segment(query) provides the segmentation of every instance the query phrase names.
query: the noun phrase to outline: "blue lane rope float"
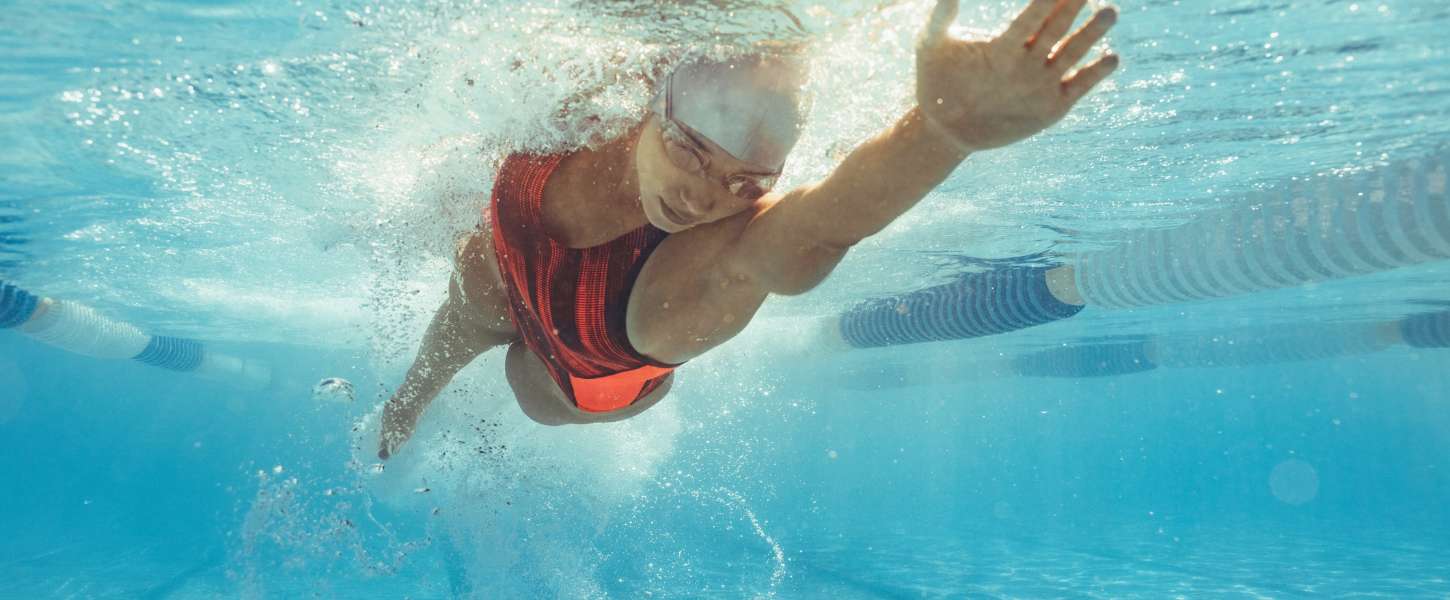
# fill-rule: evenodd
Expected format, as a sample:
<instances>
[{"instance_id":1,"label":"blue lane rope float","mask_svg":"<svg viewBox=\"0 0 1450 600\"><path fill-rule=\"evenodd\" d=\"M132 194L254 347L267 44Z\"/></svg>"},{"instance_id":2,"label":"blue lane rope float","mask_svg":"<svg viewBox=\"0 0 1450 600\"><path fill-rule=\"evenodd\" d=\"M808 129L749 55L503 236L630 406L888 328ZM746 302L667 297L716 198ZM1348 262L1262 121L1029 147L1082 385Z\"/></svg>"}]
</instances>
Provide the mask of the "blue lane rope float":
<instances>
[{"instance_id":1,"label":"blue lane rope float","mask_svg":"<svg viewBox=\"0 0 1450 600\"><path fill-rule=\"evenodd\" d=\"M1047 267L1007 267L979 273L969 273L952 282L901 295L869 300L850 309L839 317L838 326L842 337L851 347L864 348L969 338L1008 332L1070 317L1083 308L1061 302L1050 293L1046 281Z\"/></svg>"},{"instance_id":2,"label":"blue lane rope float","mask_svg":"<svg viewBox=\"0 0 1450 600\"><path fill-rule=\"evenodd\" d=\"M12 328L21 325L30 319L36 308L38 301L36 297L26 291L0 279L0 329Z\"/></svg>"},{"instance_id":3,"label":"blue lane rope float","mask_svg":"<svg viewBox=\"0 0 1450 600\"><path fill-rule=\"evenodd\" d=\"M1399 326L1401 337L1408 346L1419 348L1450 348L1450 311L1409 316L1399 322Z\"/></svg>"},{"instance_id":4,"label":"blue lane rope float","mask_svg":"<svg viewBox=\"0 0 1450 600\"><path fill-rule=\"evenodd\" d=\"M144 350L133 357L134 360L157 367L180 371L189 371L194 370L202 364L204 355L202 344L195 340L166 336L153 336Z\"/></svg>"},{"instance_id":5,"label":"blue lane rope float","mask_svg":"<svg viewBox=\"0 0 1450 600\"><path fill-rule=\"evenodd\" d=\"M1018 357L1013 360L1013 370L1020 375L1030 377L1080 378L1115 376L1131 374L1155 369L1158 365L1151 359L1146 342L1135 342L1070 346L1055 348Z\"/></svg>"},{"instance_id":6,"label":"blue lane rope float","mask_svg":"<svg viewBox=\"0 0 1450 600\"><path fill-rule=\"evenodd\" d=\"M175 371L190 372L207 377L231 381L255 387L266 387L271 382L271 368L265 364L208 351L201 341L177 337L148 335L133 325L105 317L93 309L79 303L36 296L12 284L0 280L0 328L13 328L35 340L76 354L105 359L131 359L148 365Z\"/></svg>"},{"instance_id":7,"label":"blue lane rope float","mask_svg":"<svg viewBox=\"0 0 1450 600\"><path fill-rule=\"evenodd\" d=\"M1188 224L1175 228L1135 232L1111 250L1079 256L1075 265L1078 290L1089 305L1107 308L1125 308L1215 298L1318 282L1450 258L1450 200L1445 191L1450 152L1442 148L1424 159L1411 160L1351 176L1323 176L1297 180L1271 190L1256 193L1228 208L1204 214Z\"/></svg>"}]
</instances>

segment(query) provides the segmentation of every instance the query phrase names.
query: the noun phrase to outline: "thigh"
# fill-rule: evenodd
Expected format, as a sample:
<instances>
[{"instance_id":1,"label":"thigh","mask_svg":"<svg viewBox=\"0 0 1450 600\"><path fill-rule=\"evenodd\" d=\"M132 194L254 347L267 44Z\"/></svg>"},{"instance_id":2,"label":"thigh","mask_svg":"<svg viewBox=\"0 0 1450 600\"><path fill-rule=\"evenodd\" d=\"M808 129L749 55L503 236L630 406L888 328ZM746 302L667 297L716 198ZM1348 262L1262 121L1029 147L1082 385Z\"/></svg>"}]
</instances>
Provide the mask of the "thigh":
<instances>
[{"instance_id":1,"label":"thigh","mask_svg":"<svg viewBox=\"0 0 1450 600\"><path fill-rule=\"evenodd\" d=\"M633 417L659 402L668 393L673 381L673 373L655 390L622 409L605 413L593 413L580 410L568 399L549 373L544 363L521 342L515 342L510 346L506 358L506 376L522 411L533 420L544 425L556 425L613 422Z\"/></svg>"}]
</instances>

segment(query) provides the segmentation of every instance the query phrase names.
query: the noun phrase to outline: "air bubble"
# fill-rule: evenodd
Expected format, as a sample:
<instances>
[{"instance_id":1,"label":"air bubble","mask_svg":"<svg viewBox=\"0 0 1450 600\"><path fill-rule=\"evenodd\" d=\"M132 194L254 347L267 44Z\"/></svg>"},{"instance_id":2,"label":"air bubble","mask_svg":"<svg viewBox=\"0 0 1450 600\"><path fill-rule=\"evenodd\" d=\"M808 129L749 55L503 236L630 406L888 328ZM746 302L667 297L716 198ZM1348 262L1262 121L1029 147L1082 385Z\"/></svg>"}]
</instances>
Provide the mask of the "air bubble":
<instances>
[{"instance_id":1,"label":"air bubble","mask_svg":"<svg viewBox=\"0 0 1450 600\"><path fill-rule=\"evenodd\" d=\"M1288 459L1275 466L1269 476L1268 483L1271 491L1275 498L1284 503L1296 506L1305 504L1315 499L1319 490L1319 481L1317 472L1311 464L1299 459Z\"/></svg>"}]
</instances>

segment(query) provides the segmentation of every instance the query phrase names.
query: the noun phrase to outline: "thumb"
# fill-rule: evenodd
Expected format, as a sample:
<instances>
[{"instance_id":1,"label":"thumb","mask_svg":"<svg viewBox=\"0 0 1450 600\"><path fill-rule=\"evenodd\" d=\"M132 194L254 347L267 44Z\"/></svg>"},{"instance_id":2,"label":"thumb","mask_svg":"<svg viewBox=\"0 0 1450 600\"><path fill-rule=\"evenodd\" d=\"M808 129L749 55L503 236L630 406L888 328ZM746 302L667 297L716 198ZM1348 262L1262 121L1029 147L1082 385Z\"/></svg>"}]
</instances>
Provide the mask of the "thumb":
<instances>
[{"instance_id":1,"label":"thumb","mask_svg":"<svg viewBox=\"0 0 1450 600\"><path fill-rule=\"evenodd\" d=\"M959 9L959 0L938 0L931 14L922 36L922 44L926 46L938 45L948 39L949 28L955 20Z\"/></svg>"}]
</instances>

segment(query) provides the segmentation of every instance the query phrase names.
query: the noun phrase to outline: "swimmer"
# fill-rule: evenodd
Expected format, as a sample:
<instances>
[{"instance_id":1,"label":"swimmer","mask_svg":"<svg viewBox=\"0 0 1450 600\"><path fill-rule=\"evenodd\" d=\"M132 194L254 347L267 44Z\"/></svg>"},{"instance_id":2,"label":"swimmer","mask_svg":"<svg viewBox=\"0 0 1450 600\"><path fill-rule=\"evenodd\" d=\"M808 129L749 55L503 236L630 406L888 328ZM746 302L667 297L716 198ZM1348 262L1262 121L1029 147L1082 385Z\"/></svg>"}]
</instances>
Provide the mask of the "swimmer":
<instances>
[{"instance_id":1,"label":"swimmer","mask_svg":"<svg viewBox=\"0 0 1450 600\"><path fill-rule=\"evenodd\" d=\"M939 185L972 153L1005 146L1038 133L1063 118L1073 105L1116 68L1119 59L1111 53L1079 66L1117 19L1114 8L1100 9L1075 32L1071 29L1087 0L1033 0L998 38L976 42L949 36L958 0L938 1L916 47L916 103L885 130L856 148L823 180L794 189L774 191L774 182L801 132L803 69L796 58L768 53L722 62L699 61L682 65L661 81L647 117L625 134L602 145L558 155L511 155L502 164L480 229L461 245L447 299L432 320L413 366L384 408L378 455L386 460L406 443L425 408L458 371L487 349L506 345L505 375L524 414L545 425L609 422L632 417L659 402L669 392L676 367L739 334L769 296L802 294L821 283L853 245L882 230Z\"/></svg>"}]
</instances>

